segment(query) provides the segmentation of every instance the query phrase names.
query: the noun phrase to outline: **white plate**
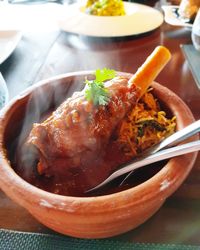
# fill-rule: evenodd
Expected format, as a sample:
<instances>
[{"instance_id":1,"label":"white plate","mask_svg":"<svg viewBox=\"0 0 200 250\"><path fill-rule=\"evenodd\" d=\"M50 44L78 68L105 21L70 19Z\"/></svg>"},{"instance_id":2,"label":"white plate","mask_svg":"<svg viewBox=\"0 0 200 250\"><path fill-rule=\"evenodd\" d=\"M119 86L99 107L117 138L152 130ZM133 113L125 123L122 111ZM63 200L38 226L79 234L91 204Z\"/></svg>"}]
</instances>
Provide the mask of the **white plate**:
<instances>
[{"instance_id":1,"label":"white plate","mask_svg":"<svg viewBox=\"0 0 200 250\"><path fill-rule=\"evenodd\" d=\"M80 6L80 4L74 4L63 7L63 14L59 21L59 26L62 30L78 34L91 36L98 37L118 37L142 34L153 30L159 27L163 22L163 17L162 13L157 10L145 5L133 3L125 2L124 3L126 15L122 16L96 16L87 14L83 12L83 6Z\"/></svg>"},{"instance_id":2,"label":"white plate","mask_svg":"<svg viewBox=\"0 0 200 250\"><path fill-rule=\"evenodd\" d=\"M192 24L190 23L185 22L183 18L182 20L177 14L177 12L179 8L179 6L173 5L165 5L167 6L162 6L163 12L164 10L164 14L165 22L166 22L171 25L177 26L192 27Z\"/></svg>"},{"instance_id":3,"label":"white plate","mask_svg":"<svg viewBox=\"0 0 200 250\"><path fill-rule=\"evenodd\" d=\"M4 62L10 55L13 52L20 40L22 35L20 31L15 31L12 30L8 31L0 31L0 64Z\"/></svg>"}]
</instances>

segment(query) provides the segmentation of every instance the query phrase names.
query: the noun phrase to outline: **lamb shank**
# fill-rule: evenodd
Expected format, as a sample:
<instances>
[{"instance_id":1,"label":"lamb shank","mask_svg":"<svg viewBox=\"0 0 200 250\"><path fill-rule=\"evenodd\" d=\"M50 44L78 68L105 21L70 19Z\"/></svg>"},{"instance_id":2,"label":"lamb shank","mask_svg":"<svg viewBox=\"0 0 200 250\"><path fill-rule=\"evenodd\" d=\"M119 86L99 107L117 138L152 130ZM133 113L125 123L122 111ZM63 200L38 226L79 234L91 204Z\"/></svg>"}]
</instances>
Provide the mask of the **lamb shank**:
<instances>
[{"instance_id":1,"label":"lamb shank","mask_svg":"<svg viewBox=\"0 0 200 250\"><path fill-rule=\"evenodd\" d=\"M165 47L159 46L153 52L144 63L132 77L118 75L112 79L104 83L104 88L108 94L106 102L100 105L95 103L94 100L89 100L86 98L87 86L80 92L76 92L59 106L48 119L41 123L34 124L31 132L27 141L28 145L34 145L38 151L39 155L39 161L37 165L37 170L40 175L65 177L70 176L72 172L74 176L82 171L82 178L87 178L94 169L93 165L97 163L99 172L97 175L101 172L101 162L103 165L103 160L111 137L118 124L121 122L129 110L133 107L165 65L170 58L170 53ZM103 167L102 170L102 178L109 174L109 163L107 165L103 175ZM96 180L86 186L89 188L93 185L102 179L96 178Z\"/></svg>"}]
</instances>

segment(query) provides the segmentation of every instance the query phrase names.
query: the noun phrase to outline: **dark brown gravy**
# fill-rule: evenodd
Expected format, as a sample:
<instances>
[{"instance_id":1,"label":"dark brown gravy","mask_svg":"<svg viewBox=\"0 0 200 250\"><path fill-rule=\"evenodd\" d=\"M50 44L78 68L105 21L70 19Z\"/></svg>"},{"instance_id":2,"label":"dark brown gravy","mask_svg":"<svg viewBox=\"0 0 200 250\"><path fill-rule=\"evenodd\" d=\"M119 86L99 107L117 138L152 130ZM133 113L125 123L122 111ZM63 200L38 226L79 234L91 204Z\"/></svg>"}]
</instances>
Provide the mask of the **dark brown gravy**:
<instances>
[{"instance_id":1,"label":"dark brown gravy","mask_svg":"<svg viewBox=\"0 0 200 250\"><path fill-rule=\"evenodd\" d=\"M99 190L87 193L80 192L79 189L75 189L69 193L68 188L66 184L66 182L62 182L58 183L56 182L54 177L48 178L43 176L39 176L32 179L31 184L32 184L42 189L50 192L59 194L63 195L81 197L100 196L114 193L122 191L136 186L146 181L155 175L166 163L162 162L163 163L157 163L146 166L141 169L137 170L133 173L124 181L126 177L126 175L123 176L118 178L100 189Z\"/></svg>"},{"instance_id":2,"label":"dark brown gravy","mask_svg":"<svg viewBox=\"0 0 200 250\"><path fill-rule=\"evenodd\" d=\"M138 185L146 181L156 174L166 163L166 161L152 164L139 169L135 171L123 182L127 175L127 174L118 178L99 190L90 193L86 193L87 190L96 185L102 181L112 173L112 171L129 160L120 147L115 142L114 140L110 142L107 148L107 152L103 160L98 158L90 164L82 171L82 169L72 169L69 175L64 176L60 177L52 176L48 177L43 175L39 175L36 170L37 162L37 155L35 161L26 161L22 163L21 159L19 155L15 155L13 158L13 164L16 172L24 179L33 185L42 189L49 192L58 194L63 195L81 197L95 196L99 196L118 192ZM31 169L27 175L27 169ZM30 152L28 152L30 156Z\"/></svg>"}]
</instances>

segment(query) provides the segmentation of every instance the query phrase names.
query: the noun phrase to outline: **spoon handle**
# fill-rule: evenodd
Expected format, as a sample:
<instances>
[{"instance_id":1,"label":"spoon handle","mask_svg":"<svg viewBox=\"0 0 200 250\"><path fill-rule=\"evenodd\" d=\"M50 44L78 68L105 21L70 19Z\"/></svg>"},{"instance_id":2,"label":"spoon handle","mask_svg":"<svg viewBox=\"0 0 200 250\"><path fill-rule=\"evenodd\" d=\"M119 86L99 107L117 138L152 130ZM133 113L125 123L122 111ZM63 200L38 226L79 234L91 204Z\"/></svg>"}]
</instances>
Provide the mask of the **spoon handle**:
<instances>
[{"instance_id":1,"label":"spoon handle","mask_svg":"<svg viewBox=\"0 0 200 250\"><path fill-rule=\"evenodd\" d=\"M179 131L173 134L162 141L144 152L142 158L147 157L167 147L174 146L178 144L178 143L182 141L199 132L200 132L200 120L197 121L191 124ZM128 174L120 184L120 186L124 183L127 178L134 172L132 171L128 173ZM139 157L134 161L132 163L141 159Z\"/></svg>"},{"instance_id":2,"label":"spoon handle","mask_svg":"<svg viewBox=\"0 0 200 250\"><path fill-rule=\"evenodd\" d=\"M101 183L95 187L87 191L87 192L96 190L114 179L120 176L129 172L137 169L141 167L155 162L167 159L173 157L200 150L200 140L196 141L195 141L185 144L163 150L144 158L140 158L140 160L130 164L129 165L118 170L112 174L105 180Z\"/></svg>"},{"instance_id":3,"label":"spoon handle","mask_svg":"<svg viewBox=\"0 0 200 250\"><path fill-rule=\"evenodd\" d=\"M200 120L197 120L197 121L178 131L165 139L158 144L156 145L150 150L148 151L147 149L147 154L153 154L157 152L166 147L168 147L173 146L199 132L200 132ZM146 153L145 154L146 156Z\"/></svg>"}]
</instances>

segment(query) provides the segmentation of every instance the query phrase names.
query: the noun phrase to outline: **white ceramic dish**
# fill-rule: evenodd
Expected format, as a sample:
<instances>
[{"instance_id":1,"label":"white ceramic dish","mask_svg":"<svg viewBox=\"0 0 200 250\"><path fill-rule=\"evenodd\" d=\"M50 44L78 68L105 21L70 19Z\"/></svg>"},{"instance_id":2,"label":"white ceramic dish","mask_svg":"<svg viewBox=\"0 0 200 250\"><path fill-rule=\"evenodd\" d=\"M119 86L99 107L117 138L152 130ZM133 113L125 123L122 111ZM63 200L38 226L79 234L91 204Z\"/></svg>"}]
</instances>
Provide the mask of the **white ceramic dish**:
<instances>
[{"instance_id":1,"label":"white ceramic dish","mask_svg":"<svg viewBox=\"0 0 200 250\"><path fill-rule=\"evenodd\" d=\"M7 31L0 31L0 64L4 62L10 55L13 52L20 40L22 35L20 31L14 30L11 30Z\"/></svg>"},{"instance_id":2,"label":"white ceramic dish","mask_svg":"<svg viewBox=\"0 0 200 250\"><path fill-rule=\"evenodd\" d=\"M171 25L176 26L182 26L191 28L192 26L192 24L184 21L184 19L181 19L177 13L177 12L179 8L179 6L173 5L165 5L167 6L162 6L162 8L164 12L164 16L165 22Z\"/></svg>"},{"instance_id":3,"label":"white ceramic dish","mask_svg":"<svg viewBox=\"0 0 200 250\"><path fill-rule=\"evenodd\" d=\"M73 33L78 34L97 37L118 37L136 35L142 34L153 30L159 27L163 22L163 17L162 13L155 9L145 5L127 2L124 2L126 14L125 16L97 16L91 15L84 13L83 8L80 4L74 4L63 7L63 12L62 16L59 21L59 26L61 30Z\"/></svg>"}]
</instances>

